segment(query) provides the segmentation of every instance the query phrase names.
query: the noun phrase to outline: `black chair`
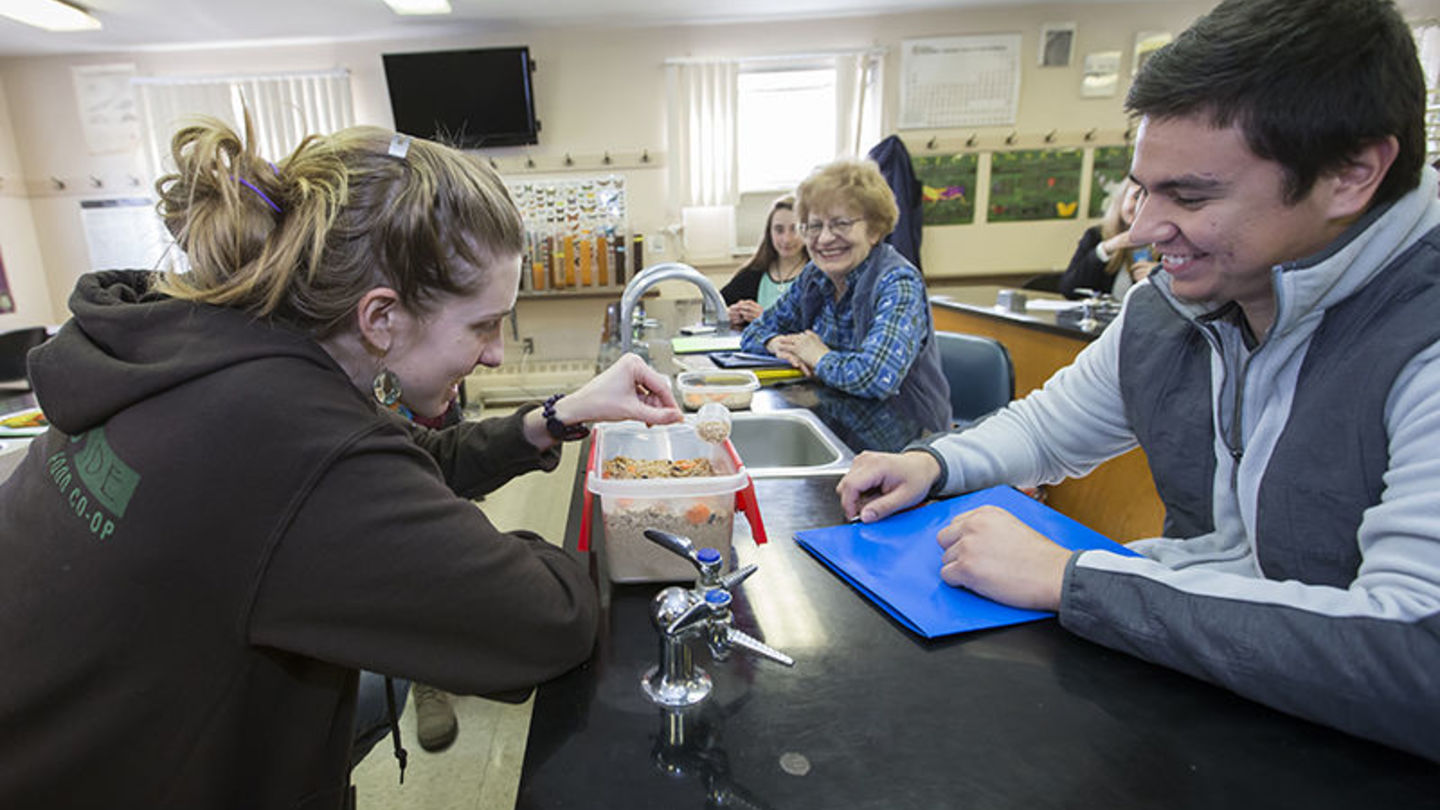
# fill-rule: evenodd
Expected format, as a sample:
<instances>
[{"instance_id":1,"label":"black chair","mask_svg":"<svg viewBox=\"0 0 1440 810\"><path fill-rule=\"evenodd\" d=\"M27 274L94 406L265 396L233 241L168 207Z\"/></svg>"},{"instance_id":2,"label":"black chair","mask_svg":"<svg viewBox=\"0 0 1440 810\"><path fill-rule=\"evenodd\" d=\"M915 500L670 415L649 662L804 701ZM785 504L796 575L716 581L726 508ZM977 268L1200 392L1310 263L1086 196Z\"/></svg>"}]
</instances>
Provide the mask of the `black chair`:
<instances>
[{"instance_id":1,"label":"black chair","mask_svg":"<svg viewBox=\"0 0 1440 810\"><path fill-rule=\"evenodd\" d=\"M8 331L0 334L0 384L22 383L24 388L28 390L29 384L26 357L30 350L44 342L49 334L44 326L36 326Z\"/></svg>"},{"instance_id":2,"label":"black chair","mask_svg":"<svg viewBox=\"0 0 1440 810\"><path fill-rule=\"evenodd\" d=\"M1021 289L1056 293L1060 292L1059 283L1064 274L1061 272L1040 273L1029 278L1021 285Z\"/></svg>"},{"instance_id":3,"label":"black chair","mask_svg":"<svg viewBox=\"0 0 1440 810\"><path fill-rule=\"evenodd\" d=\"M1005 406L1014 396L1014 375L1013 364L1006 348L999 341L983 336L937 331L936 336L943 372L949 384L952 409L952 419L956 426L967 425Z\"/></svg>"}]
</instances>

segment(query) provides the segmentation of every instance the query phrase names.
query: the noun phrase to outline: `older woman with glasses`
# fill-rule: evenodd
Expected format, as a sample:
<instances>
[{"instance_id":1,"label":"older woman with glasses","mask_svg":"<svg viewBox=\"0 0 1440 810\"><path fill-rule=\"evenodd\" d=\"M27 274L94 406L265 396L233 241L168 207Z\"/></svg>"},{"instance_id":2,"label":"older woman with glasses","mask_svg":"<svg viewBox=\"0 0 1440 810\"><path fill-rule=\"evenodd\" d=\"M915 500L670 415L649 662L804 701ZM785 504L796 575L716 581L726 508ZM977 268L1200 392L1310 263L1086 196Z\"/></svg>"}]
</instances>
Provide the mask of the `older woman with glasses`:
<instances>
[{"instance_id":1,"label":"older woman with glasses","mask_svg":"<svg viewBox=\"0 0 1440 810\"><path fill-rule=\"evenodd\" d=\"M903 396L918 409L918 418L926 430L945 430L950 426L949 388L942 372L922 273L883 240L894 228L899 212L890 188L873 161L840 160L817 169L797 189L797 213L811 261L783 297L747 327L741 339L744 351L771 353L825 384L860 398L881 399Z\"/></svg>"}]
</instances>

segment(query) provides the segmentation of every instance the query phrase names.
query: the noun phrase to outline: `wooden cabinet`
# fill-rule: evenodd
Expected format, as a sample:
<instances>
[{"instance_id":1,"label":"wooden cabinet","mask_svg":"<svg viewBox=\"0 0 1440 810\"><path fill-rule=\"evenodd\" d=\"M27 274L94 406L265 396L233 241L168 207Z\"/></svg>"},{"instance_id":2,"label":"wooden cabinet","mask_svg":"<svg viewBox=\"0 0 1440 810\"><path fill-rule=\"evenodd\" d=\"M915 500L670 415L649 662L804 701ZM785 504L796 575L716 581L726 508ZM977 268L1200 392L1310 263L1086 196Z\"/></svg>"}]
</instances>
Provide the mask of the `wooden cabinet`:
<instances>
[{"instance_id":1,"label":"wooden cabinet","mask_svg":"<svg viewBox=\"0 0 1440 810\"><path fill-rule=\"evenodd\" d=\"M1068 480L1048 488L1047 502L1059 511L1116 540L1121 542L1160 535L1165 512L1155 489L1143 450L1136 449L1101 465L1083 478ZM1071 330L1056 329L1049 324L1031 322L954 305L936 303L931 306L936 329L994 337L1006 346L1015 368L1016 399L1042 386L1054 372L1069 364L1091 339ZM995 288L974 288L975 297L993 302Z\"/></svg>"}]
</instances>

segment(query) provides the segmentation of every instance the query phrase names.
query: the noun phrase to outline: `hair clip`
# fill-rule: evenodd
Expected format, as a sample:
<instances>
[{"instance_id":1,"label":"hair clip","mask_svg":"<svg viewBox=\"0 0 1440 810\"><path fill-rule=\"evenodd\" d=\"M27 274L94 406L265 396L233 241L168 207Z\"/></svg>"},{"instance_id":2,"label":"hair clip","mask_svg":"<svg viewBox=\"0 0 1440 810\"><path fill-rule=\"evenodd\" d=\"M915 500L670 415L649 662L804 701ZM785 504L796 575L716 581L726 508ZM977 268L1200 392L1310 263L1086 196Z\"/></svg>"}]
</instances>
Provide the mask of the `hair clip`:
<instances>
[{"instance_id":1,"label":"hair clip","mask_svg":"<svg viewBox=\"0 0 1440 810\"><path fill-rule=\"evenodd\" d=\"M388 154L393 157L403 160L406 158L412 137L400 134L395 134L392 138L389 145Z\"/></svg>"}]
</instances>

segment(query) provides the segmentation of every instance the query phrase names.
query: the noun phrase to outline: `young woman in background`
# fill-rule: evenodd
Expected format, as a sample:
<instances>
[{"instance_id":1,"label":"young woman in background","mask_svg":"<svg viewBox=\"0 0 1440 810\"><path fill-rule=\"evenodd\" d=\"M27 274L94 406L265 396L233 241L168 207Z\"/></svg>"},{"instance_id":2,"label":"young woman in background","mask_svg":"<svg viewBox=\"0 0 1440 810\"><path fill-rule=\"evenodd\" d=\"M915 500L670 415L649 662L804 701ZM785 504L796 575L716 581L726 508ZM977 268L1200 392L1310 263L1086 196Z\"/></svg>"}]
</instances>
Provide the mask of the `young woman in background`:
<instances>
[{"instance_id":1,"label":"young woman in background","mask_svg":"<svg viewBox=\"0 0 1440 810\"><path fill-rule=\"evenodd\" d=\"M737 328L744 326L757 318L784 295L810 259L799 230L793 194L776 199L768 212L764 236L754 255L720 291L727 305L731 326Z\"/></svg>"},{"instance_id":2,"label":"young woman in background","mask_svg":"<svg viewBox=\"0 0 1440 810\"><path fill-rule=\"evenodd\" d=\"M1139 188L1127 178L1113 194L1101 223L1085 230L1069 265L1059 281L1059 291L1071 299L1085 297L1078 289L1088 289L1111 294L1118 299L1123 298L1129 287L1147 277L1157 264L1160 257L1153 255L1150 245L1132 245L1129 234L1137 210Z\"/></svg>"}]
</instances>

